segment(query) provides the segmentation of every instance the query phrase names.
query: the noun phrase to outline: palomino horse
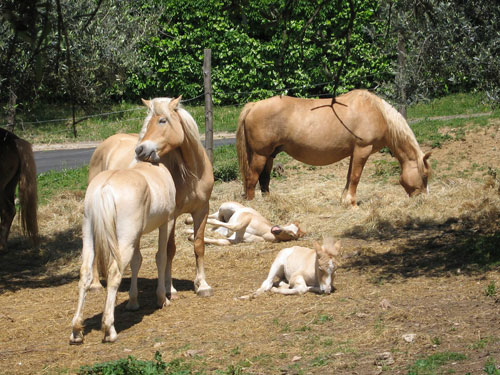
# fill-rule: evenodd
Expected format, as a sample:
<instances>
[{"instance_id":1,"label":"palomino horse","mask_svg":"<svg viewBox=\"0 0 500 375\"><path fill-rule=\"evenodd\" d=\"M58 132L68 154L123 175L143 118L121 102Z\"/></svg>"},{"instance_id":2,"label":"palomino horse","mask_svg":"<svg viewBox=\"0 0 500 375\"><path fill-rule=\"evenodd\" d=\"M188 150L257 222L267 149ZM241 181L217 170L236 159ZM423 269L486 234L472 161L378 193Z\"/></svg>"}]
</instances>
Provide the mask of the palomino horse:
<instances>
[{"instance_id":1,"label":"palomino horse","mask_svg":"<svg viewBox=\"0 0 500 375\"><path fill-rule=\"evenodd\" d=\"M428 161L430 153L424 154L421 150L412 131L403 117L388 102L365 90L354 90L337 98L333 106L331 99L307 99L279 96L256 102L246 104L239 116L236 143L246 199L254 199L256 182L259 181L262 193L268 193L271 172L274 158L282 150L299 161L313 165L326 165L351 156L346 185L342 197L344 203L356 206L356 190L364 165L371 154L386 146L390 149L399 162L402 170L400 182L410 196L427 191L427 181L431 171Z\"/></svg>"},{"instance_id":2,"label":"palomino horse","mask_svg":"<svg viewBox=\"0 0 500 375\"><path fill-rule=\"evenodd\" d=\"M104 342L115 342L117 335L114 325L114 310L117 292L126 267L130 264L132 273L127 309L134 310L139 309L137 282L137 278L142 259L140 252L140 239L143 234L159 228L160 245L156 257L158 273L157 296L157 303L160 308L170 303L166 296L166 291L171 285L171 258L167 257L167 241L173 229L176 191L171 174L164 165L140 162L128 169L102 171L90 183L86 193L84 207L82 262L80 273L78 306L72 322L71 344L79 344L83 342L83 309L86 293L90 289L93 278L93 264L97 264L101 274L107 278L107 293L102 320L102 328L104 332Z\"/></svg>"},{"instance_id":3,"label":"palomino horse","mask_svg":"<svg viewBox=\"0 0 500 375\"><path fill-rule=\"evenodd\" d=\"M207 224L214 225L213 230L226 237L222 239L205 238L205 243L220 245L229 245L243 242L247 243L256 242L276 242L296 240L305 234L300 228L298 223L291 223L284 226L273 225L257 211L249 207L244 206L239 203L230 201L222 203L218 210L214 213L208 216ZM189 225L192 221L188 218L185 223ZM191 235L188 240L193 240Z\"/></svg>"},{"instance_id":4,"label":"palomino horse","mask_svg":"<svg viewBox=\"0 0 500 375\"><path fill-rule=\"evenodd\" d=\"M37 185L36 168L32 148L30 143L20 138L11 132L0 127L0 251L7 247L7 241L11 226L16 213L15 202L16 187L19 186L20 217L23 230L32 240L35 245L38 241L37 202Z\"/></svg>"},{"instance_id":5,"label":"palomino horse","mask_svg":"<svg viewBox=\"0 0 500 375\"><path fill-rule=\"evenodd\" d=\"M196 293L200 296L209 296L213 293L212 289L205 280L204 261L204 235L206 223L209 212L209 202L214 182L213 172L211 163L200 140L197 124L190 114L179 105L180 97L176 99L166 98L156 98L149 101L143 101L148 108L148 114L138 137L136 134L116 134L105 140L96 150L91 159L89 169L89 182L93 179L95 175L104 170L126 168L135 163L135 159L146 161L163 163L169 170L173 178L176 189L176 207L174 213L174 219L184 213L190 213L194 222L194 251L196 259L196 275L194 283ZM176 252L175 241L175 224L173 229L170 233L167 250L168 258L172 260ZM98 276L95 271L93 287L100 287ZM167 293L176 293L174 287Z\"/></svg>"},{"instance_id":6,"label":"palomino horse","mask_svg":"<svg viewBox=\"0 0 500 375\"><path fill-rule=\"evenodd\" d=\"M332 238L325 238L322 245L314 241L314 249L304 247L296 246L284 249L279 252L271 266L270 270L266 279L262 282L261 286L257 291L250 295L240 297L240 299L250 299L270 290L275 293L288 295L303 294L307 292L313 292L321 294L330 294L334 287L335 273L340 261L341 241L334 242ZM273 286L275 277L279 279L278 287Z\"/></svg>"}]
</instances>

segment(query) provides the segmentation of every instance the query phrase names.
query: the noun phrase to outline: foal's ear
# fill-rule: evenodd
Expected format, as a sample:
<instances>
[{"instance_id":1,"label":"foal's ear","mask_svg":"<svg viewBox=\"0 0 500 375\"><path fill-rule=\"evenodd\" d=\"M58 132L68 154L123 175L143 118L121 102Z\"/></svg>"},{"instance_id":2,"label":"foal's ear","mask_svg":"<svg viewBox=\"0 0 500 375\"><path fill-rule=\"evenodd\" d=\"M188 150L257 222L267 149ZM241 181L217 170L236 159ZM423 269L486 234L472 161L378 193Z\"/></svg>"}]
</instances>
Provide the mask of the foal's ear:
<instances>
[{"instance_id":1,"label":"foal's ear","mask_svg":"<svg viewBox=\"0 0 500 375\"><path fill-rule=\"evenodd\" d=\"M150 106L151 101L149 100L148 100L141 98L141 100L145 106L149 108Z\"/></svg>"},{"instance_id":2,"label":"foal's ear","mask_svg":"<svg viewBox=\"0 0 500 375\"><path fill-rule=\"evenodd\" d=\"M182 95L180 95L180 96L176 98L171 100L169 104L169 108L172 112L173 111L177 110L180 102L182 98Z\"/></svg>"},{"instance_id":3,"label":"foal's ear","mask_svg":"<svg viewBox=\"0 0 500 375\"><path fill-rule=\"evenodd\" d=\"M328 253L330 255L333 257L337 257L340 255L341 245L341 241L339 240L335 242L333 238L329 237L324 239L323 243L323 247Z\"/></svg>"}]
</instances>

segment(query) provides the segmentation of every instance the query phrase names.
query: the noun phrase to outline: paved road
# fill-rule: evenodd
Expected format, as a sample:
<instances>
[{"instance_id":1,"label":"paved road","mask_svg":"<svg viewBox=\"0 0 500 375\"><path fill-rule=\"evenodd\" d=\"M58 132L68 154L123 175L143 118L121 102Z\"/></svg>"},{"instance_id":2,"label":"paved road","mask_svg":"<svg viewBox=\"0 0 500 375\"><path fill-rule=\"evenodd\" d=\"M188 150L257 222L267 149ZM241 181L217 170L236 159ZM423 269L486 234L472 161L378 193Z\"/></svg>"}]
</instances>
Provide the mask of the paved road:
<instances>
[{"instance_id":1,"label":"paved road","mask_svg":"<svg viewBox=\"0 0 500 375\"><path fill-rule=\"evenodd\" d=\"M74 169L88 164L95 148L85 148L83 149L57 150L49 151L38 151L34 152L35 160L37 168L37 173L43 173L52 170ZM228 138L224 139L218 139L214 140L214 147L225 145L234 144L236 140L233 138Z\"/></svg>"}]
</instances>

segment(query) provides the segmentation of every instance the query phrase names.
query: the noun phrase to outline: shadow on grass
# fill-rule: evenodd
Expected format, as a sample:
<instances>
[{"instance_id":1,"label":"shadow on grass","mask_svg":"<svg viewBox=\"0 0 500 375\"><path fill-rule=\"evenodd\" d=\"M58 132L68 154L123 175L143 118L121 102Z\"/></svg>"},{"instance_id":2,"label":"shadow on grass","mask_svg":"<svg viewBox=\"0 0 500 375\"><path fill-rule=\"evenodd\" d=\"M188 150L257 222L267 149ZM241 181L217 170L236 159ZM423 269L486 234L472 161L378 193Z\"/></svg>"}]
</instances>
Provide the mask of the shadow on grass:
<instances>
[{"instance_id":1,"label":"shadow on grass","mask_svg":"<svg viewBox=\"0 0 500 375\"><path fill-rule=\"evenodd\" d=\"M79 258L82 246L81 234L79 230L70 230L59 232L49 239L42 238L39 248L34 247L28 239L18 236L9 238L9 248L0 254L0 295L8 291L15 291L25 288L36 289L66 284L79 279L79 273L80 263ZM179 291L194 290L193 281L174 279L174 287ZM144 289L149 288L149 283L155 283L151 287L153 294L156 287L156 278L151 280L139 278L139 288L142 279L145 284ZM78 259L72 270L60 273L60 268ZM120 291L127 291L130 285L130 279L123 279L120 287Z\"/></svg>"},{"instance_id":2,"label":"shadow on grass","mask_svg":"<svg viewBox=\"0 0 500 375\"><path fill-rule=\"evenodd\" d=\"M62 273L58 272L61 266L70 262L80 255L82 243L80 231L72 229L67 231L59 232L49 239L42 236L39 247L33 246L29 240L24 237L18 236L10 236L8 243L8 249L0 254L0 294L9 291L14 291L25 288L41 288L64 284L79 278L79 274L78 269Z\"/></svg>"},{"instance_id":3,"label":"shadow on grass","mask_svg":"<svg viewBox=\"0 0 500 375\"><path fill-rule=\"evenodd\" d=\"M391 241L391 250L385 253L376 253L372 251L361 251L358 256L352 257L346 262L345 267L366 271L375 272L374 281L390 280L397 277L410 278L422 276L437 277L448 276L453 273L459 272L470 275L478 274L488 269L500 267L500 207L486 204L468 211L459 217L452 217L443 222L428 220L412 220L408 218L397 221L384 219L379 217L373 220L374 224L368 231L366 225L354 227L343 233L342 237L371 241Z\"/></svg>"},{"instance_id":4,"label":"shadow on grass","mask_svg":"<svg viewBox=\"0 0 500 375\"><path fill-rule=\"evenodd\" d=\"M147 316L152 314L159 309L156 304L156 293L157 279L138 278L138 296L140 307L137 311L130 311L126 309L128 299L115 307L115 327L118 333L131 327L139 323ZM84 336L92 331L101 329L102 312L84 320ZM173 284L177 291L194 291L194 284L191 280L177 279L173 279ZM129 290L131 278L124 278L121 283L119 289L122 293ZM103 289L102 293L105 293ZM172 303L175 303L175 299Z\"/></svg>"}]
</instances>

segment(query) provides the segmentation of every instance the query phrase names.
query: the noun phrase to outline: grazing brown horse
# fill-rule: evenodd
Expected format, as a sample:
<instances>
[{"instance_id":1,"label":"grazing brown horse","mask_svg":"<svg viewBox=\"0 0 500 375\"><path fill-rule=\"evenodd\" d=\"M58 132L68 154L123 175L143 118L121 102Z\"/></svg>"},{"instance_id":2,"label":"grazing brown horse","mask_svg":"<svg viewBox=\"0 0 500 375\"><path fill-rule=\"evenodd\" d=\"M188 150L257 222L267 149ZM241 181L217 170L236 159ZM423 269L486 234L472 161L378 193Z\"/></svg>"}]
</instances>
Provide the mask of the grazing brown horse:
<instances>
[{"instance_id":1,"label":"grazing brown horse","mask_svg":"<svg viewBox=\"0 0 500 375\"><path fill-rule=\"evenodd\" d=\"M342 195L343 202L356 207L356 190L364 165L371 154L386 146L390 149L399 162L402 170L400 182L410 197L427 191L427 183L431 170L428 160L430 153L424 154L421 150L411 129L403 117L388 102L365 90L354 90L336 98L335 104L331 105L331 99L306 99L281 96L246 104L240 113L236 138L238 157L246 199L254 199L256 182L259 181L262 193L268 193L271 172L274 158L282 150L299 161L312 165L328 165L350 156L350 162L346 185Z\"/></svg>"},{"instance_id":2,"label":"grazing brown horse","mask_svg":"<svg viewBox=\"0 0 500 375\"><path fill-rule=\"evenodd\" d=\"M194 251L196 259L196 275L194 283L196 293L200 296L209 296L213 294L212 288L206 283L204 267L204 238L205 228L209 211L209 202L214 182L213 171L211 163L200 140L197 124L190 114L179 105L180 97L176 99L166 98L156 98L149 101L143 101L149 110L140 134L116 134L105 140L96 150L91 159L89 167L89 182L101 171L111 169L128 168L138 160L164 164L170 172L174 180L176 191L176 207L174 213L174 219L184 213L190 213L194 223ZM176 251L175 240L175 225L169 236L167 254L170 265ZM97 271L94 270L93 287L100 287ZM177 293L173 286L167 293Z\"/></svg>"},{"instance_id":3,"label":"grazing brown horse","mask_svg":"<svg viewBox=\"0 0 500 375\"><path fill-rule=\"evenodd\" d=\"M11 225L16 213L15 202L16 187L19 186L20 219L23 230L32 240L34 244L38 244L37 200L37 185L36 168L32 148L30 143L20 138L11 132L0 127L0 251L7 247L7 241Z\"/></svg>"}]
</instances>

